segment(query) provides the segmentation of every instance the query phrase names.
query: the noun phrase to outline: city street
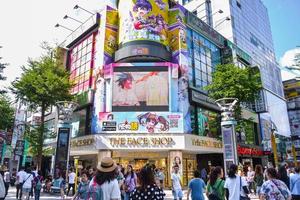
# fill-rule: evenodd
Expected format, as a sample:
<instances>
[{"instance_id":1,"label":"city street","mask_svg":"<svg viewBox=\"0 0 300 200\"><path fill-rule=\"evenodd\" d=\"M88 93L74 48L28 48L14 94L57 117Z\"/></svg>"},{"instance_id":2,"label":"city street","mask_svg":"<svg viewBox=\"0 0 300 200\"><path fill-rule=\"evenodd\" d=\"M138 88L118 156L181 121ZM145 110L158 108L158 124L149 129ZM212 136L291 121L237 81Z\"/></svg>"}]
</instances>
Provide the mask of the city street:
<instances>
[{"instance_id":1,"label":"city street","mask_svg":"<svg viewBox=\"0 0 300 200\"><path fill-rule=\"evenodd\" d=\"M55 194L42 193L40 199L43 200L51 200L56 199L56 200L60 199L60 196L56 194L54 195ZM6 198L4 199L7 200L14 200L16 199L15 194L16 196L16 188L14 187L10 187L9 190L9 192ZM164 191L166 192L166 196L165 200L173 200L172 195L170 190L166 190L168 191ZM183 200L186 200L186 193L188 191L184 191L184 196ZM258 199L257 197L251 197L251 199L255 200L259 200ZM71 199L71 197L67 197L69 198L65 198L67 199ZM207 199L206 197L205 199Z\"/></svg>"}]
</instances>

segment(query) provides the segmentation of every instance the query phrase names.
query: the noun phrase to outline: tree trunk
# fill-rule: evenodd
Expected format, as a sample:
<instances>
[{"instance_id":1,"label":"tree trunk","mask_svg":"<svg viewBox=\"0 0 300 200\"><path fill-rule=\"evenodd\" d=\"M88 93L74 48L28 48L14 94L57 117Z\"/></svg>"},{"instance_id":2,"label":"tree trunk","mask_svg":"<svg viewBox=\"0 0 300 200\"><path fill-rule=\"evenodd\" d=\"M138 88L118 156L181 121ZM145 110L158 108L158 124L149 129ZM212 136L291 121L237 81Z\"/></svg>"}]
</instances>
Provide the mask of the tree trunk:
<instances>
[{"instance_id":1,"label":"tree trunk","mask_svg":"<svg viewBox=\"0 0 300 200\"><path fill-rule=\"evenodd\" d=\"M41 170L42 161L43 151L43 143L44 139L43 141L44 135L44 124L45 112L46 106L45 108L44 102L41 107L41 123L40 128L41 130L39 132L39 142L38 147L37 164L38 170Z\"/></svg>"}]
</instances>

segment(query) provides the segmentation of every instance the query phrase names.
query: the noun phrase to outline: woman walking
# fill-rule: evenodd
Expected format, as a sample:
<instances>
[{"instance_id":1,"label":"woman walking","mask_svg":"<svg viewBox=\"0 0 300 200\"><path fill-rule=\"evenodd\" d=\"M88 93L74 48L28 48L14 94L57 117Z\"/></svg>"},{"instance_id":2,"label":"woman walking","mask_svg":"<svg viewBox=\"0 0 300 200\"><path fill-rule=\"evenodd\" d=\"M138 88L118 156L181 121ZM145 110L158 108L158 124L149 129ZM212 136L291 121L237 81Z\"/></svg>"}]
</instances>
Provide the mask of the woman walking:
<instances>
[{"instance_id":1,"label":"woman walking","mask_svg":"<svg viewBox=\"0 0 300 200\"><path fill-rule=\"evenodd\" d=\"M36 177L34 178L33 182L34 194L35 200L39 200L40 199L40 195L42 187L42 184L43 178L41 174L41 171L39 170Z\"/></svg>"},{"instance_id":2,"label":"woman walking","mask_svg":"<svg viewBox=\"0 0 300 200\"><path fill-rule=\"evenodd\" d=\"M285 183L288 188L290 188L290 179L287 173L287 171L285 167L286 166L281 166L280 168L279 166L278 175L278 179Z\"/></svg>"},{"instance_id":3,"label":"woman walking","mask_svg":"<svg viewBox=\"0 0 300 200\"><path fill-rule=\"evenodd\" d=\"M116 180L117 174L117 166L113 160L109 157L104 157L101 161L100 165L98 167L98 171L97 171L95 176L94 177L91 181L89 185L88 199L97 200L119 200L121 199L121 195L120 190L117 179Z\"/></svg>"},{"instance_id":4,"label":"woman walking","mask_svg":"<svg viewBox=\"0 0 300 200\"><path fill-rule=\"evenodd\" d=\"M32 173L30 169L28 168L26 171L26 175L24 176L24 180L22 190L24 198L24 200L29 200L29 196L32 188L32 182L34 178Z\"/></svg>"},{"instance_id":5,"label":"woman walking","mask_svg":"<svg viewBox=\"0 0 300 200\"><path fill-rule=\"evenodd\" d=\"M155 183L154 173L151 167L152 166L146 165L141 170L138 176L139 184L139 186L134 189L130 194L130 195L129 199L132 200L149 199L147 200L163 200L165 195L162 189L159 188Z\"/></svg>"},{"instance_id":6,"label":"woman walking","mask_svg":"<svg viewBox=\"0 0 300 200\"><path fill-rule=\"evenodd\" d=\"M206 194L208 198L208 199L223 200L225 199L225 195L224 186L225 183L223 179L222 181L223 175L223 170L222 168L218 166L213 169L209 177L209 181L208 181Z\"/></svg>"},{"instance_id":7,"label":"woman walking","mask_svg":"<svg viewBox=\"0 0 300 200\"><path fill-rule=\"evenodd\" d=\"M81 174L81 181L78 186L78 189L75 194L73 198L73 200L84 200L88 199L89 184L88 173L85 171L84 170Z\"/></svg>"},{"instance_id":8,"label":"woman walking","mask_svg":"<svg viewBox=\"0 0 300 200\"><path fill-rule=\"evenodd\" d=\"M291 198L291 193L287 187L285 183L280 180L277 179L277 173L275 169L273 168L268 168L266 172L267 178L268 179L262 186L259 194L260 200L290 200Z\"/></svg>"},{"instance_id":9,"label":"woman walking","mask_svg":"<svg viewBox=\"0 0 300 200\"><path fill-rule=\"evenodd\" d=\"M127 172L125 176L124 187L125 192L124 199L125 200L129 200L130 193L134 190L137 184L137 177L133 170L133 169L132 165L128 165L127 168Z\"/></svg>"},{"instance_id":10,"label":"woman walking","mask_svg":"<svg viewBox=\"0 0 300 200\"><path fill-rule=\"evenodd\" d=\"M238 166L234 164L232 164L229 169L228 178L227 177L224 185L226 197L229 200L236 200L244 198L242 197L247 197L247 193L248 195L249 193L247 186L247 182L243 179L237 174L238 170Z\"/></svg>"},{"instance_id":11,"label":"woman walking","mask_svg":"<svg viewBox=\"0 0 300 200\"><path fill-rule=\"evenodd\" d=\"M264 180L264 177L262 167L261 165L256 165L255 168L255 173L254 180L256 187L256 194L258 195L259 193Z\"/></svg>"}]
</instances>

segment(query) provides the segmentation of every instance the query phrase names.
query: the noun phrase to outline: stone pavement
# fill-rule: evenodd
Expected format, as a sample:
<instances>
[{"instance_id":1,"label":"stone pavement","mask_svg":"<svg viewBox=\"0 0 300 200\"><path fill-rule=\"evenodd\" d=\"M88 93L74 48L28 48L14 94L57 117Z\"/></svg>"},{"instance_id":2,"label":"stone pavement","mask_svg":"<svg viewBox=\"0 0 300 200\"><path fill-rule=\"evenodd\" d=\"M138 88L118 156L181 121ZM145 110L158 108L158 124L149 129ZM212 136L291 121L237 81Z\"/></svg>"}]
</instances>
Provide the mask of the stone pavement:
<instances>
[{"instance_id":1,"label":"stone pavement","mask_svg":"<svg viewBox=\"0 0 300 200\"><path fill-rule=\"evenodd\" d=\"M59 200L61 199L59 194L55 194L41 193L41 195L40 200L55 200L53 199ZM9 190L7 197L6 196L5 200L16 200L16 188L14 187L10 187ZM173 200L172 195L172 194L171 190L166 190L165 193L166 193L166 197L165 200ZM186 200L186 195L187 191L184 191L184 196L183 200ZM258 200L258 198L254 196L250 198L254 200ZM70 200L72 199L71 197L67 197L66 200ZM35 198L31 198L32 200ZM206 197L205 194L204 196Z\"/></svg>"}]
</instances>

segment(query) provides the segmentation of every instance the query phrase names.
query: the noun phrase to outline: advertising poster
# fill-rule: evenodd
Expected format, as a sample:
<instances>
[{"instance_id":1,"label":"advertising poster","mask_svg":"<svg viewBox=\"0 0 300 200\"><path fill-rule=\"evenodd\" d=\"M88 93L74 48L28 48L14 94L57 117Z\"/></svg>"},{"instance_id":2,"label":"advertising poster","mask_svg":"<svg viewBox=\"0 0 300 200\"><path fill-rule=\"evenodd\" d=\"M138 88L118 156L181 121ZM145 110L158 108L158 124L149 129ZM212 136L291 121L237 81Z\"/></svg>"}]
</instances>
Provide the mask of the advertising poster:
<instances>
[{"instance_id":1,"label":"advertising poster","mask_svg":"<svg viewBox=\"0 0 300 200\"><path fill-rule=\"evenodd\" d=\"M183 118L181 113L152 112L114 112L110 113L99 113L98 119L101 119L97 123L97 127L94 127L95 133L93 134L100 133L183 133Z\"/></svg>"},{"instance_id":2,"label":"advertising poster","mask_svg":"<svg viewBox=\"0 0 300 200\"><path fill-rule=\"evenodd\" d=\"M168 19L168 0L123 0L119 2L119 15L120 23L119 40L119 44L124 44L128 42L141 40L152 41L168 46L167 32L168 26L167 27Z\"/></svg>"},{"instance_id":3,"label":"advertising poster","mask_svg":"<svg viewBox=\"0 0 300 200\"><path fill-rule=\"evenodd\" d=\"M170 170L171 174L174 173L174 167L177 166L179 167L179 171L178 173L181 178L182 181L183 175L183 165L182 152L180 151L170 151L170 159L169 157L170 163Z\"/></svg>"},{"instance_id":4,"label":"advertising poster","mask_svg":"<svg viewBox=\"0 0 300 200\"><path fill-rule=\"evenodd\" d=\"M104 39L105 44L104 45L104 49L105 53L109 56L112 56L115 51L117 50L118 44L118 13L116 10L112 9L109 7L107 7L106 18L105 41Z\"/></svg>"},{"instance_id":5,"label":"advertising poster","mask_svg":"<svg viewBox=\"0 0 300 200\"><path fill-rule=\"evenodd\" d=\"M25 110L22 110L18 109L15 116L15 119L13 132L11 144L14 149L16 145L18 139L21 139L25 130L25 123L24 125L25 117Z\"/></svg>"},{"instance_id":6,"label":"advertising poster","mask_svg":"<svg viewBox=\"0 0 300 200\"><path fill-rule=\"evenodd\" d=\"M136 71L136 68L128 68L123 67L119 68L114 68L120 71L114 72L113 91L113 96L112 111L169 111L169 89L168 76L169 78L168 68L164 67L160 68L156 67L154 71L150 69Z\"/></svg>"},{"instance_id":7,"label":"advertising poster","mask_svg":"<svg viewBox=\"0 0 300 200\"><path fill-rule=\"evenodd\" d=\"M56 152L55 161L55 167L59 167L61 169L66 169L67 162L69 150L69 140L70 128L61 127L58 131L58 139Z\"/></svg>"},{"instance_id":8,"label":"advertising poster","mask_svg":"<svg viewBox=\"0 0 300 200\"><path fill-rule=\"evenodd\" d=\"M23 140L18 140L16 143L15 151L15 155L17 155L22 156L24 151L24 147L25 141Z\"/></svg>"}]
</instances>

